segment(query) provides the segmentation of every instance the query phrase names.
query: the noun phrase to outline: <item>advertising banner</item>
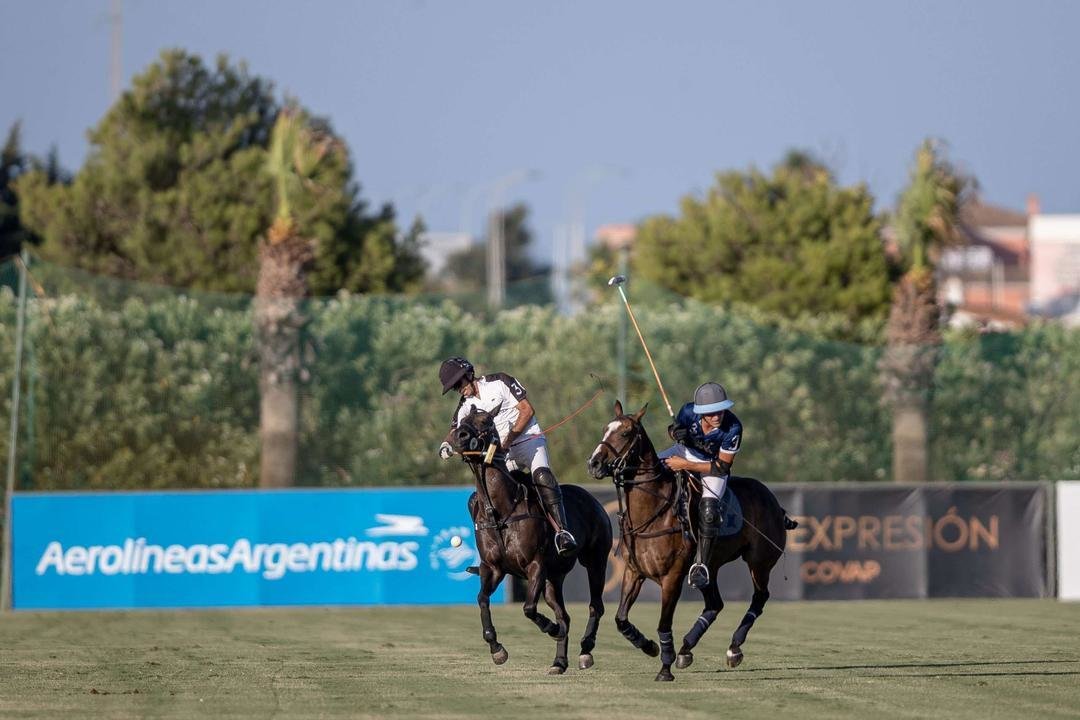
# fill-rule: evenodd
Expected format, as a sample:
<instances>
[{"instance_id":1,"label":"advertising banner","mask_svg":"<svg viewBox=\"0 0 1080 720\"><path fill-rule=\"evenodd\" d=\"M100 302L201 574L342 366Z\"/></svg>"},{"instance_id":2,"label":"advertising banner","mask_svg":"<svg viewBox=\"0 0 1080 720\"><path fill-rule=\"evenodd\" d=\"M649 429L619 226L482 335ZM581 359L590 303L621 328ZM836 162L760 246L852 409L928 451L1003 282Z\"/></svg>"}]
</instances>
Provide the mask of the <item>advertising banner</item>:
<instances>
[{"instance_id":1,"label":"advertising banner","mask_svg":"<svg viewBox=\"0 0 1080 720\"><path fill-rule=\"evenodd\" d=\"M471 521L466 507L471 488L394 489L18 494L13 498L13 606L17 609L204 607L255 605L475 603L479 580L465 568L478 562Z\"/></svg>"},{"instance_id":2,"label":"advertising banner","mask_svg":"<svg viewBox=\"0 0 1080 720\"><path fill-rule=\"evenodd\" d=\"M1061 599L1080 600L1080 519L1080 481L1057 483L1056 513L1057 517L1057 544L1058 594Z\"/></svg>"},{"instance_id":3,"label":"advertising banner","mask_svg":"<svg viewBox=\"0 0 1080 720\"><path fill-rule=\"evenodd\" d=\"M968 597L1045 597L1049 591L1046 535L1047 487L1033 484L971 484L939 485L778 485L770 488L799 527L787 533L786 552L771 572L769 590L773 599L816 599ZM724 600L749 600L753 589L746 563L740 560L722 566L717 579ZM610 559L605 601L618 601L625 556L620 552ZM613 487L595 486L590 488L610 512L617 536L617 501ZM576 568L566 590L567 598L588 600L585 574ZM640 600L659 600L659 587L646 581L639 596ZM700 603L701 593L684 586L683 599Z\"/></svg>"},{"instance_id":4,"label":"advertising banner","mask_svg":"<svg viewBox=\"0 0 1080 720\"><path fill-rule=\"evenodd\" d=\"M956 484L915 486L897 489L886 487L821 489L805 488L796 491L790 500L800 527L788 534L788 546L798 564L799 597L809 599L966 597L1042 597L1048 593L1045 532L1047 513L1045 487L1036 485L990 486Z\"/></svg>"},{"instance_id":5,"label":"advertising banner","mask_svg":"<svg viewBox=\"0 0 1080 720\"><path fill-rule=\"evenodd\" d=\"M13 602L15 609L61 609L275 605L474 603L480 583L465 569L480 562L466 505L471 488L17 494L13 499ZM773 491L799 527L787 534L786 553L772 570L769 588L773 599L833 599L959 597L1041 597L1049 593L1046 532L1048 507L1046 486L1029 484L908 486L875 484L863 486L775 486ZM1080 540L1068 534L1068 523L1058 522L1062 597L1080 596ZM747 601L753 590L746 564L740 560L721 567L719 582L724 601ZM616 603L627 558L622 550L611 555L604 600ZM584 570L578 566L568 578L564 594L571 602L589 599ZM1060 484L1059 513L1080 510L1080 484ZM617 500L612 486L588 487L607 508L617 533ZM639 598L644 601L660 599L658 586L646 581ZM699 592L684 586L683 598L700 603ZM504 598L512 582L506 581L495 599Z\"/></svg>"}]
</instances>

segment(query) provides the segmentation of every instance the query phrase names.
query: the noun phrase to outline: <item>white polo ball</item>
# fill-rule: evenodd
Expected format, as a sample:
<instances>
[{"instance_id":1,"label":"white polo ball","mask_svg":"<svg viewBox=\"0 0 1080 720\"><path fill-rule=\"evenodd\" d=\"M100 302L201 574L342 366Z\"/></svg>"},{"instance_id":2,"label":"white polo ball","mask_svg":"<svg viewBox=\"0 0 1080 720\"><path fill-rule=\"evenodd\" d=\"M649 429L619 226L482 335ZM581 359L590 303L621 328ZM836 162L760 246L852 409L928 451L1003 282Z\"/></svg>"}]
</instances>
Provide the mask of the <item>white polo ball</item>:
<instances>
[{"instance_id":1,"label":"white polo ball","mask_svg":"<svg viewBox=\"0 0 1080 720\"><path fill-rule=\"evenodd\" d=\"M450 543L452 547L458 547L462 544L462 540L460 536L455 535L450 538Z\"/></svg>"}]
</instances>

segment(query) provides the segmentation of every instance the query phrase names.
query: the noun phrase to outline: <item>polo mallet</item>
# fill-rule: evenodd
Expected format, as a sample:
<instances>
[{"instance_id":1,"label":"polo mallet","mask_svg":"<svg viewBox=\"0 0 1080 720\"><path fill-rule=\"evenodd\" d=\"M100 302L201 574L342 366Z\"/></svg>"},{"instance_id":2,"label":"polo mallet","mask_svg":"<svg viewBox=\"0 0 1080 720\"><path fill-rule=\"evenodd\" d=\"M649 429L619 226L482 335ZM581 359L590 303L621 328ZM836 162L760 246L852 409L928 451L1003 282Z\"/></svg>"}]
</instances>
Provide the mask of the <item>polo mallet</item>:
<instances>
[{"instance_id":1,"label":"polo mallet","mask_svg":"<svg viewBox=\"0 0 1080 720\"><path fill-rule=\"evenodd\" d=\"M663 386L659 375L648 348L622 286L627 282L627 277L623 275L615 275L609 279L608 284L617 288L621 296L625 306L636 332L643 347L647 358L666 406L669 416L674 417L673 411Z\"/></svg>"}]
</instances>

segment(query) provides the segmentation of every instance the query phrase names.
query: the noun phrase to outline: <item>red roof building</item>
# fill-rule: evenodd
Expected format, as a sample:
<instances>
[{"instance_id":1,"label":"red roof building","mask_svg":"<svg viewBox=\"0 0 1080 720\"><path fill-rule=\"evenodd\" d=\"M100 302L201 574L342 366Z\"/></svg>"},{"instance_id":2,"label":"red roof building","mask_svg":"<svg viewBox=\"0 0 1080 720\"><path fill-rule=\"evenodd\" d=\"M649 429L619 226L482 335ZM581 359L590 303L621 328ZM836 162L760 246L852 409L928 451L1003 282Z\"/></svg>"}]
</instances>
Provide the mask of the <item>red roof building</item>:
<instances>
[{"instance_id":1,"label":"red roof building","mask_svg":"<svg viewBox=\"0 0 1080 720\"><path fill-rule=\"evenodd\" d=\"M953 322L985 325L1014 326L1025 323L1030 296L1031 250L1028 231L1029 216L1039 213L1038 200L1033 197L1029 200L1026 214L982 203L977 200L968 203L961 209L960 228L964 241L961 245L946 250L937 263L939 290L942 302L952 309Z\"/></svg>"}]
</instances>

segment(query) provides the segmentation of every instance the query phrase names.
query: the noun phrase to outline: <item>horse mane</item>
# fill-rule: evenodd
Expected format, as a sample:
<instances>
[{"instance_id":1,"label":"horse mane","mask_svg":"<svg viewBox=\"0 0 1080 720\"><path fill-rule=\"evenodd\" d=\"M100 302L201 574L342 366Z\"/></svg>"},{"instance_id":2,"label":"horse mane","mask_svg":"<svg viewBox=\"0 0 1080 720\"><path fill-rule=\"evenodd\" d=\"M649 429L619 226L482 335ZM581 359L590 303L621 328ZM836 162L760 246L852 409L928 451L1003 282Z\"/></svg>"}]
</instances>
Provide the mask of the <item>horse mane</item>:
<instances>
[{"instance_id":1,"label":"horse mane","mask_svg":"<svg viewBox=\"0 0 1080 720\"><path fill-rule=\"evenodd\" d=\"M664 463L659 460L657 451L645 427L644 423L629 414L623 414L615 419L629 421L633 427L638 428L642 438L642 447L638 454L638 459L643 459L646 454L651 452L659 472L659 479L665 479L675 483L676 479L676 472L668 468ZM640 469L645 465L639 465Z\"/></svg>"}]
</instances>

